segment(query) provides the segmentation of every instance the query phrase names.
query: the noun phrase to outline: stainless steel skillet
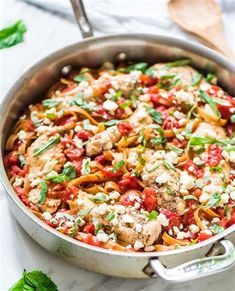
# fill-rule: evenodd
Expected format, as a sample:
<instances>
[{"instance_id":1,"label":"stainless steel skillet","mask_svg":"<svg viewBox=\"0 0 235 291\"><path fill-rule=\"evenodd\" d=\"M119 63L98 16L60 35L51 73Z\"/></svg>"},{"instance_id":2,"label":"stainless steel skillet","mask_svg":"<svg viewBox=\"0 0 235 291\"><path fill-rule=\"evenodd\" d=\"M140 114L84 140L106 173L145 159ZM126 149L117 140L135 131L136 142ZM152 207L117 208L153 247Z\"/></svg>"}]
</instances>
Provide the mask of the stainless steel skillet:
<instances>
[{"instance_id":1,"label":"stainless steel skillet","mask_svg":"<svg viewBox=\"0 0 235 291\"><path fill-rule=\"evenodd\" d=\"M42 246L53 253L76 265L91 271L114 276L141 278L159 276L171 281L182 281L194 279L225 270L234 264L235 260L234 246L235 242L235 225L229 228L218 235L208 240L190 247L186 247L171 251L147 253L125 253L102 249L82 243L63 235L46 225L29 211L17 197L7 178L2 159L7 136L20 113L26 106L40 98L53 83L65 72L68 65L77 66L87 66L96 67L106 61L115 62L118 56L125 54L129 60L153 63L187 57L191 58L194 66L200 70L216 72L220 82L229 93L235 95L235 66L227 59L209 49L191 42L178 40L170 37L144 34L126 34L124 35L115 35L96 38L89 38L78 43L64 48L50 55L34 65L17 80L6 95L2 103L0 114L1 118L0 127L0 141L1 147L0 174L2 182L8 194L9 205L15 217L28 234ZM91 36L91 31L83 9L80 9L78 18L84 36Z\"/></svg>"}]
</instances>

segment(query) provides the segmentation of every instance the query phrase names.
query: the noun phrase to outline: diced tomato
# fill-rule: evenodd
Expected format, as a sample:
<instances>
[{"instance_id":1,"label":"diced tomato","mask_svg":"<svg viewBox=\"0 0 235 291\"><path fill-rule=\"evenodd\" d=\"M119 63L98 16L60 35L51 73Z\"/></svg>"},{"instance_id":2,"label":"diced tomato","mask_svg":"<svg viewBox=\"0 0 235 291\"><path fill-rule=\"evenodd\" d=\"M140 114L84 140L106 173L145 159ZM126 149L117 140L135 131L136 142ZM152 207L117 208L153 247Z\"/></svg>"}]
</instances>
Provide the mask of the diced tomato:
<instances>
[{"instance_id":1,"label":"diced tomato","mask_svg":"<svg viewBox=\"0 0 235 291\"><path fill-rule=\"evenodd\" d=\"M212 237L212 235L204 233L201 233L198 237L198 242L201 242L208 239Z\"/></svg>"},{"instance_id":2,"label":"diced tomato","mask_svg":"<svg viewBox=\"0 0 235 291\"><path fill-rule=\"evenodd\" d=\"M78 188L74 186L72 186L69 188L67 187L65 191L63 193L61 197L62 201L68 202L67 201L72 199L74 199L72 198L77 197L78 193Z\"/></svg>"},{"instance_id":3,"label":"diced tomato","mask_svg":"<svg viewBox=\"0 0 235 291\"><path fill-rule=\"evenodd\" d=\"M168 107L172 105L172 98L170 97L172 95L169 95L169 97L167 98L162 97L161 94L157 93L158 94L152 94L154 93L150 94L150 100L154 103L163 105Z\"/></svg>"},{"instance_id":4,"label":"diced tomato","mask_svg":"<svg viewBox=\"0 0 235 291\"><path fill-rule=\"evenodd\" d=\"M209 166L213 167L218 166L219 162L223 159L222 152L221 148L217 145L213 144L211 145L209 145L208 149L208 153L209 155L206 160L206 162Z\"/></svg>"},{"instance_id":5,"label":"diced tomato","mask_svg":"<svg viewBox=\"0 0 235 291\"><path fill-rule=\"evenodd\" d=\"M173 228L171 227L175 226L179 227L181 220L178 214L177 214L166 209L161 209L161 211L160 212L166 216L166 217L169 221L169 223L167 227L166 228L167 230Z\"/></svg>"},{"instance_id":6,"label":"diced tomato","mask_svg":"<svg viewBox=\"0 0 235 291\"><path fill-rule=\"evenodd\" d=\"M72 90L76 87L76 84L68 84L70 85L66 85L68 86L60 90L61 93L66 93Z\"/></svg>"},{"instance_id":7,"label":"diced tomato","mask_svg":"<svg viewBox=\"0 0 235 291\"><path fill-rule=\"evenodd\" d=\"M227 126L227 131L229 136L233 135L233 134L235 131L235 124L231 124Z\"/></svg>"},{"instance_id":8,"label":"diced tomato","mask_svg":"<svg viewBox=\"0 0 235 291\"><path fill-rule=\"evenodd\" d=\"M133 196L136 197L134 196L140 197L141 193L142 192L134 190L130 190L126 192L124 192L126 193L122 195L119 200L118 204L120 204L126 206L134 206L136 202L142 204L140 200L141 199L135 198L133 200Z\"/></svg>"},{"instance_id":9,"label":"diced tomato","mask_svg":"<svg viewBox=\"0 0 235 291\"><path fill-rule=\"evenodd\" d=\"M13 151L14 152L12 152L5 156L4 161L4 163L6 167L10 167L14 165L19 165L18 153Z\"/></svg>"},{"instance_id":10,"label":"diced tomato","mask_svg":"<svg viewBox=\"0 0 235 291\"><path fill-rule=\"evenodd\" d=\"M129 174L125 174L122 179L122 180L118 182L118 185L121 190L124 191L132 189L138 189L138 184L137 179L136 177Z\"/></svg>"},{"instance_id":11,"label":"diced tomato","mask_svg":"<svg viewBox=\"0 0 235 291\"><path fill-rule=\"evenodd\" d=\"M27 194L25 190L26 189L24 189L20 187L15 187L14 189L17 195L22 202L27 206L31 205L30 204L28 199Z\"/></svg>"},{"instance_id":12,"label":"diced tomato","mask_svg":"<svg viewBox=\"0 0 235 291\"><path fill-rule=\"evenodd\" d=\"M86 238L83 239L83 242L94 246L101 247L103 246L103 242L98 241L92 234L87 234Z\"/></svg>"},{"instance_id":13,"label":"diced tomato","mask_svg":"<svg viewBox=\"0 0 235 291\"><path fill-rule=\"evenodd\" d=\"M121 108L117 108L114 115L116 117L114 118L121 119L124 117L125 111L125 110Z\"/></svg>"},{"instance_id":14,"label":"diced tomato","mask_svg":"<svg viewBox=\"0 0 235 291\"><path fill-rule=\"evenodd\" d=\"M105 165L106 161L105 156L103 155L98 155L100 156L96 156L95 159L97 162L103 165Z\"/></svg>"},{"instance_id":15,"label":"diced tomato","mask_svg":"<svg viewBox=\"0 0 235 291\"><path fill-rule=\"evenodd\" d=\"M74 115L69 114L67 115L66 115L57 120L56 124L59 125L64 125L75 121L75 119Z\"/></svg>"},{"instance_id":16,"label":"diced tomato","mask_svg":"<svg viewBox=\"0 0 235 291\"><path fill-rule=\"evenodd\" d=\"M204 171L203 173L203 169L200 169L192 160L188 160L183 166L183 168L189 172L190 173L194 174L196 177L197 178L202 178Z\"/></svg>"},{"instance_id":17,"label":"diced tomato","mask_svg":"<svg viewBox=\"0 0 235 291\"><path fill-rule=\"evenodd\" d=\"M95 227L93 223L89 223L91 224L88 224L84 227L83 232L86 233L94 234L95 232Z\"/></svg>"},{"instance_id":18,"label":"diced tomato","mask_svg":"<svg viewBox=\"0 0 235 291\"><path fill-rule=\"evenodd\" d=\"M76 135L79 136L77 137L83 140L83 141L87 141L91 136L92 135L89 131L83 130L79 130Z\"/></svg>"},{"instance_id":19,"label":"diced tomato","mask_svg":"<svg viewBox=\"0 0 235 291\"><path fill-rule=\"evenodd\" d=\"M150 94L154 94L159 93L159 88L156 86L151 86L150 88L149 86L148 93Z\"/></svg>"},{"instance_id":20,"label":"diced tomato","mask_svg":"<svg viewBox=\"0 0 235 291\"><path fill-rule=\"evenodd\" d=\"M99 87L98 90L99 90L101 94L103 94L107 93L111 86L110 81L109 79L105 79L101 81L103 82L101 83L99 83Z\"/></svg>"},{"instance_id":21,"label":"diced tomato","mask_svg":"<svg viewBox=\"0 0 235 291\"><path fill-rule=\"evenodd\" d=\"M142 74L140 77L140 80L143 85L148 86L152 86L156 84L157 84L158 80L157 78L152 78L147 75Z\"/></svg>"},{"instance_id":22,"label":"diced tomato","mask_svg":"<svg viewBox=\"0 0 235 291\"><path fill-rule=\"evenodd\" d=\"M163 123L162 128L165 129L180 128L179 122L178 120L174 118L174 119L170 116L166 117L164 120L163 118Z\"/></svg>"},{"instance_id":23,"label":"diced tomato","mask_svg":"<svg viewBox=\"0 0 235 291\"><path fill-rule=\"evenodd\" d=\"M50 222L51 221L45 220L43 221L48 225L53 228L55 228L59 225L58 224Z\"/></svg>"},{"instance_id":24,"label":"diced tomato","mask_svg":"<svg viewBox=\"0 0 235 291\"><path fill-rule=\"evenodd\" d=\"M219 225L225 228L227 228L235 224L235 214L232 214L230 220L228 220L227 216L222 219L219 223Z\"/></svg>"},{"instance_id":25,"label":"diced tomato","mask_svg":"<svg viewBox=\"0 0 235 291\"><path fill-rule=\"evenodd\" d=\"M31 120L26 120L28 121L24 123L24 127L23 128L26 132L29 131L34 131L35 127L35 126Z\"/></svg>"},{"instance_id":26,"label":"diced tomato","mask_svg":"<svg viewBox=\"0 0 235 291\"><path fill-rule=\"evenodd\" d=\"M61 143L65 146L69 144L70 145L74 145L74 142L72 138L67 134L65 134L65 136L61 139Z\"/></svg>"},{"instance_id":27,"label":"diced tomato","mask_svg":"<svg viewBox=\"0 0 235 291\"><path fill-rule=\"evenodd\" d=\"M10 168L10 172L12 176L18 175L19 176L24 177L28 171L28 167L29 166L25 165L22 170L19 166L15 165L14 165Z\"/></svg>"},{"instance_id":28,"label":"diced tomato","mask_svg":"<svg viewBox=\"0 0 235 291\"><path fill-rule=\"evenodd\" d=\"M148 188L145 188L142 194L143 204L145 209L149 212L153 211L151 210L156 210L157 203L156 200L156 191L152 188L146 187Z\"/></svg>"},{"instance_id":29,"label":"diced tomato","mask_svg":"<svg viewBox=\"0 0 235 291\"><path fill-rule=\"evenodd\" d=\"M185 212L182 219L182 223L185 225L195 224L194 213L194 211L190 206L189 209L186 211Z\"/></svg>"},{"instance_id":30,"label":"diced tomato","mask_svg":"<svg viewBox=\"0 0 235 291\"><path fill-rule=\"evenodd\" d=\"M120 134L123 136L125 136L130 135L128 134L132 131L133 127L130 123L120 123L118 124L118 128L120 132Z\"/></svg>"},{"instance_id":31,"label":"diced tomato","mask_svg":"<svg viewBox=\"0 0 235 291\"><path fill-rule=\"evenodd\" d=\"M67 157L72 161L79 161L81 156L83 155L84 151L84 149L81 149L75 148L71 146L71 147L65 150L64 152Z\"/></svg>"},{"instance_id":32,"label":"diced tomato","mask_svg":"<svg viewBox=\"0 0 235 291\"><path fill-rule=\"evenodd\" d=\"M118 170L115 172L111 171L113 170L113 167L105 167L101 169L101 172L107 177L114 178L118 178L122 176L123 174L124 173L120 170Z\"/></svg>"},{"instance_id":33,"label":"diced tomato","mask_svg":"<svg viewBox=\"0 0 235 291\"><path fill-rule=\"evenodd\" d=\"M93 116L100 117L104 119L111 119L113 118L109 113L107 110L102 107L99 107L95 109L92 113Z\"/></svg>"}]
</instances>

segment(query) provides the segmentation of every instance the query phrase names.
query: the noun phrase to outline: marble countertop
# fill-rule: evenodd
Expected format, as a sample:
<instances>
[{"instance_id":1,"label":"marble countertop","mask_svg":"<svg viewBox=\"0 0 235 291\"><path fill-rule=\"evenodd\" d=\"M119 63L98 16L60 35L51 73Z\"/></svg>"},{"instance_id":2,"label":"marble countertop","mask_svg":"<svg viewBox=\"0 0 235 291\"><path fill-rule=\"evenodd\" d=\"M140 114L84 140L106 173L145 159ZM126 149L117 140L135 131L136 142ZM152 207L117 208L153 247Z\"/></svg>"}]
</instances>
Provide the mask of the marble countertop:
<instances>
[{"instance_id":1,"label":"marble countertop","mask_svg":"<svg viewBox=\"0 0 235 291\"><path fill-rule=\"evenodd\" d=\"M125 279L109 277L85 271L69 264L44 250L25 233L11 214L7 203L5 191L0 184L0 231L1 235L0 242L0 291L6 291L13 283L19 279L24 269L28 270L39 269L50 275L58 286L60 291L104 291L109 290L120 291L124 290L135 291L139 290L146 291L154 290L165 291L206 291L210 290L217 291L230 291L235 290L235 267L226 272L199 280L178 284L172 284L160 279L155 280L145 279ZM80 33L72 18L49 13L19 0L0 0L0 9L1 13L0 22L1 28L19 19L23 19L28 28L25 42L9 49L0 50L0 100L15 79L31 65L51 52L81 39ZM123 0L118 1L106 0L87 0L88 13L94 17L92 22L96 22L96 34L112 33L112 27L106 25L109 19L113 19L112 14L119 13L129 21L119 17L114 21L113 25L121 24L122 30L128 32L136 30L143 32L173 34L183 38L189 37L180 31L168 18L165 0L145 0L146 11L150 11L147 6L151 7L151 2L156 12L156 15L160 15L154 31L149 30L154 24L142 13L138 14L140 10L136 9L136 4L140 0L125 0L126 5L132 7L135 2L134 16L130 21L128 12L123 16ZM222 8L226 34L231 45L235 48L235 33L234 29L235 9L235 0L224 0L220 2ZM105 20L101 17L105 10L110 12ZM111 12L105 5L112 7L112 4L116 6ZM96 8L90 9L96 1ZM116 26L113 32L119 31ZM65 0L56 0L60 2Z\"/></svg>"}]
</instances>

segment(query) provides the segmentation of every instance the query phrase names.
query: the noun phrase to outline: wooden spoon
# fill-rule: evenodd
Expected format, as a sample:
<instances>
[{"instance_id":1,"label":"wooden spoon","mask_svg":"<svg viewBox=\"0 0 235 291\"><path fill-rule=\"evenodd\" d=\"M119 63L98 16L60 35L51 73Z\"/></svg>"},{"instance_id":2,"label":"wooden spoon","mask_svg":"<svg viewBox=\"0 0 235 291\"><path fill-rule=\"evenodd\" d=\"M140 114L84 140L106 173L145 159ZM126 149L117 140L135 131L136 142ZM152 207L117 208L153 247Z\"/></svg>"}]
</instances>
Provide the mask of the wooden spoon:
<instances>
[{"instance_id":1,"label":"wooden spoon","mask_svg":"<svg viewBox=\"0 0 235 291\"><path fill-rule=\"evenodd\" d=\"M225 55L226 56L235 60L235 55L231 49L228 45L224 35L223 25L222 20L221 13L220 9L215 0L190 0L192 1L184 0L169 0L168 5L169 11L172 18L180 27L201 39L205 43L212 48Z\"/></svg>"}]
</instances>

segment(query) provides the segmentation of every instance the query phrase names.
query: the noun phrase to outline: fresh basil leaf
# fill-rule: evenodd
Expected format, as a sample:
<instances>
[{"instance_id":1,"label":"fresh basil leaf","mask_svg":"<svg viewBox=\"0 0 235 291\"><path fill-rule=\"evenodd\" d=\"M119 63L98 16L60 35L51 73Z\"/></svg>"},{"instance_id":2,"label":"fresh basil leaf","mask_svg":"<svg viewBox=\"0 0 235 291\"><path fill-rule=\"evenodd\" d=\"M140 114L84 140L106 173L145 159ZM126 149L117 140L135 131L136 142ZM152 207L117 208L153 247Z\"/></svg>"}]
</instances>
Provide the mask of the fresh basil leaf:
<instances>
[{"instance_id":1,"label":"fresh basil leaf","mask_svg":"<svg viewBox=\"0 0 235 291\"><path fill-rule=\"evenodd\" d=\"M41 181L40 184L40 189L41 187L40 194L40 203L43 204L44 204L46 200L46 196L48 191L48 187L46 182L45 181Z\"/></svg>"},{"instance_id":2,"label":"fresh basil leaf","mask_svg":"<svg viewBox=\"0 0 235 291\"><path fill-rule=\"evenodd\" d=\"M211 97L204 91L200 89L199 91L201 99L211 107L211 108L214 112L216 114L217 118L221 118L221 116L220 112L217 107L215 103Z\"/></svg>"},{"instance_id":3,"label":"fresh basil leaf","mask_svg":"<svg viewBox=\"0 0 235 291\"><path fill-rule=\"evenodd\" d=\"M172 130L176 137L179 141L183 141L184 140L184 136L180 134L176 128L173 128Z\"/></svg>"},{"instance_id":4,"label":"fresh basil leaf","mask_svg":"<svg viewBox=\"0 0 235 291\"><path fill-rule=\"evenodd\" d=\"M195 110L198 106L197 103L193 105L190 109L187 115L187 119L190 119L193 114Z\"/></svg>"},{"instance_id":5,"label":"fresh basil leaf","mask_svg":"<svg viewBox=\"0 0 235 291\"><path fill-rule=\"evenodd\" d=\"M208 144L212 144L225 145L225 142L224 141L220 141L215 139L209 138L200 137L194 136L195 137L191 137L189 141L189 145L192 146L203 146Z\"/></svg>"},{"instance_id":6,"label":"fresh basil leaf","mask_svg":"<svg viewBox=\"0 0 235 291\"><path fill-rule=\"evenodd\" d=\"M225 229L223 227L217 224L213 223L212 226L213 231L217 234L223 231Z\"/></svg>"},{"instance_id":7,"label":"fresh basil leaf","mask_svg":"<svg viewBox=\"0 0 235 291\"><path fill-rule=\"evenodd\" d=\"M151 220L156 220L158 216L158 212L154 210L152 210L148 215L148 219Z\"/></svg>"},{"instance_id":8,"label":"fresh basil leaf","mask_svg":"<svg viewBox=\"0 0 235 291\"><path fill-rule=\"evenodd\" d=\"M231 105L231 103L227 100L226 100L219 98L213 97L213 101L217 104L230 107Z\"/></svg>"},{"instance_id":9,"label":"fresh basil leaf","mask_svg":"<svg viewBox=\"0 0 235 291\"><path fill-rule=\"evenodd\" d=\"M73 180L76 176L76 171L74 166L72 165L68 165L70 166L65 167L62 172L63 174L67 176L69 180Z\"/></svg>"},{"instance_id":10,"label":"fresh basil leaf","mask_svg":"<svg viewBox=\"0 0 235 291\"><path fill-rule=\"evenodd\" d=\"M82 173L83 175L87 175L90 174L90 158L88 158L82 161L85 161L84 165L84 169L82 169Z\"/></svg>"},{"instance_id":11,"label":"fresh basil leaf","mask_svg":"<svg viewBox=\"0 0 235 291\"><path fill-rule=\"evenodd\" d=\"M86 76L85 77L83 73L79 73L81 74L75 76L73 79L74 81L79 82L87 81L88 80Z\"/></svg>"},{"instance_id":12,"label":"fresh basil leaf","mask_svg":"<svg viewBox=\"0 0 235 291\"><path fill-rule=\"evenodd\" d=\"M221 195L218 193L214 193L216 194L213 194L211 198L209 200L205 206L206 209L208 209L216 206L220 203L221 199Z\"/></svg>"},{"instance_id":13,"label":"fresh basil leaf","mask_svg":"<svg viewBox=\"0 0 235 291\"><path fill-rule=\"evenodd\" d=\"M114 93L110 99L111 100L115 102L116 101L121 97L123 93L122 90L119 90L115 92L115 95Z\"/></svg>"},{"instance_id":14,"label":"fresh basil leaf","mask_svg":"<svg viewBox=\"0 0 235 291\"><path fill-rule=\"evenodd\" d=\"M94 195L90 196L89 195L89 199L95 202L106 202L110 200L110 199L109 195L106 194L102 192L99 192Z\"/></svg>"},{"instance_id":15,"label":"fresh basil leaf","mask_svg":"<svg viewBox=\"0 0 235 291\"><path fill-rule=\"evenodd\" d=\"M199 84L199 83L202 79L202 74L201 74L197 72L193 77L191 82L191 86L195 86Z\"/></svg>"},{"instance_id":16,"label":"fresh basil leaf","mask_svg":"<svg viewBox=\"0 0 235 291\"><path fill-rule=\"evenodd\" d=\"M37 127L41 126L41 122L36 115L36 113L35 112L31 112L31 116L30 116L33 123L36 127Z\"/></svg>"},{"instance_id":17,"label":"fresh basil leaf","mask_svg":"<svg viewBox=\"0 0 235 291\"><path fill-rule=\"evenodd\" d=\"M163 163L166 168L170 170L176 171L175 167L169 162L165 160L163 160Z\"/></svg>"},{"instance_id":18,"label":"fresh basil leaf","mask_svg":"<svg viewBox=\"0 0 235 291\"><path fill-rule=\"evenodd\" d=\"M168 185L166 188L166 193L170 195L174 195L174 193L170 187Z\"/></svg>"},{"instance_id":19,"label":"fresh basil leaf","mask_svg":"<svg viewBox=\"0 0 235 291\"><path fill-rule=\"evenodd\" d=\"M156 77L157 77L157 73L156 69L152 68L148 68L145 72L145 75L149 75L148 76L153 78Z\"/></svg>"},{"instance_id":20,"label":"fresh basil leaf","mask_svg":"<svg viewBox=\"0 0 235 291\"><path fill-rule=\"evenodd\" d=\"M184 66L190 64L191 62L191 60L189 59L180 59L182 60L178 60L173 62L166 63L165 66L167 68L171 68L180 66Z\"/></svg>"},{"instance_id":21,"label":"fresh basil leaf","mask_svg":"<svg viewBox=\"0 0 235 291\"><path fill-rule=\"evenodd\" d=\"M126 102L119 105L120 108L125 109L131 106L132 105L132 101L130 100Z\"/></svg>"},{"instance_id":22,"label":"fresh basil leaf","mask_svg":"<svg viewBox=\"0 0 235 291\"><path fill-rule=\"evenodd\" d=\"M108 221L110 221L114 219L115 215L115 214L116 213L112 212L108 214L106 218L107 218Z\"/></svg>"},{"instance_id":23,"label":"fresh basil leaf","mask_svg":"<svg viewBox=\"0 0 235 291\"><path fill-rule=\"evenodd\" d=\"M197 197L196 197L193 195L187 195L182 197L184 198L182 199L187 200L193 200L198 201Z\"/></svg>"},{"instance_id":24,"label":"fresh basil leaf","mask_svg":"<svg viewBox=\"0 0 235 291\"><path fill-rule=\"evenodd\" d=\"M54 99L46 99L42 101L43 106L49 108L53 108L57 106L61 101Z\"/></svg>"},{"instance_id":25,"label":"fresh basil leaf","mask_svg":"<svg viewBox=\"0 0 235 291\"><path fill-rule=\"evenodd\" d=\"M27 163L23 155L21 154L19 154L18 157L20 164L21 168L23 168Z\"/></svg>"},{"instance_id":26,"label":"fresh basil leaf","mask_svg":"<svg viewBox=\"0 0 235 291\"><path fill-rule=\"evenodd\" d=\"M113 119L114 120L110 120L106 122L104 122L105 127L107 127L115 125L121 122L121 120L117 120Z\"/></svg>"},{"instance_id":27,"label":"fresh basil leaf","mask_svg":"<svg viewBox=\"0 0 235 291\"><path fill-rule=\"evenodd\" d=\"M123 160L121 160L119 161L113 166L112 173L115 173L126 164L125 163Z\"/></svg>"},{"instance_id":28,"label":"fresh basil leaf","mask_svg":"<svg viewBox=\"0 0 235 291\"><path fill-rule=\"evenodd\" d=\"M172 151L179 155L180 155L185 151L183 149L175 147L176 146L170 145L169 149L171 150L169 151Z\"/></svg>"},{"instance_id":29,"label":"fresh basil leaf","mask_svg":"<svg viewBox=\"0 0 235 291\"><path fill-rule=\"evenodd\" d=\"M228 206L227 204L224 208L224 211L227 217L228 221L230 221L231 217L231 212L229 207Z\"/></svg>"},{"instance_id":30,"label":"fresh basil leaf","mask_svg":"<svg viewBox=\"0 0 235 291\"><path fill-rule=\"evenodd\" d=\"M216 75L211 73L208 73L206 77L206 81L210 83L214 83L213 80L216 80Z\"/></svg>"},{"instance_id":31,"label":"fresh basil leaf","mask_svg":"<svg viewBox=\"0 0 235 291\"><path fill-rule=\"evenodd\" d=\"M33 291L37 290L44 291L58 291L58 289L54 282L44 273L40 271L36 270L35 270L31 272L26 272L24 271L22 278L13 286L8 290L11 291Z\"/></svg>"},{"instance_id":32,"label":"fresh basil leaf","mask_svg":"<svg viewBox=\"0 0 235 291\"><path fill-rule=\"evenodd\" d=\"M14 24L8 27L1 30L0 31L0 49L7 48L8 48L24 41L24 35L27 30L26 26L25 25L21 19Z\"/></svg>"},{"instance_id":33,"label":"fresh basil leaf","mask_svg":"<svg viewBox=\"0 0 235 291\"><path fill-rule=\"evenodd\" d=\"M69 179L70 178L66 175L61 173L62 174L60 174L53 176L47 176L46 179L47 181L51 181L55 183L63 183L64 181L68 181Z\"/></svg>"},{"instance_id":34,"label":"fresh basil leaf","mask_svg":"<svg viewBox=\"0 0 235 291\"><path fill-rule=\"evenodd\" d=\"M146 112L150 114L153 119L156 123L162 124L163 120L162 119L162 114L159 112L157 110L145 105L144 107L145 107Z\"/></svg>"},{"instance_id":35,"label":"fresh basil leaf","mask_svg":"<svg viewBox=\"0 0 235 291\"><path fill-rule=\"evenodd\" d=\"M76 105L87 111L89 111L89 112L93 110L94 108L93 104L90 104L84 101L83 99L83 95L82 93L78 93L75 99L76 100L71 101L70 104L73 105L71 106Z\"/></svg>"},{"instance_id":36,"label":"fresh basil leaf","mask_svg":"<svg viewBox=\"0 0 235 291\"><path fill-rule=\"evenodd\" d=\"M55 135L57 136L50 137L48 141L41 147L34 150L33 157L35 157L42 154L53 147L60 142L60 137L59 135Z\"/></svg>"},{"instance_id":37,"label":"fresh basil leaf","mask_svg":"<svg viewBox=\"0 0 235 291\"><path fill-rule=\"evenodd\" d=\"M142 166L144 166L146 162L143 157L141 157L140 156L139 161Z\"/></svg>"}]
</instances>

